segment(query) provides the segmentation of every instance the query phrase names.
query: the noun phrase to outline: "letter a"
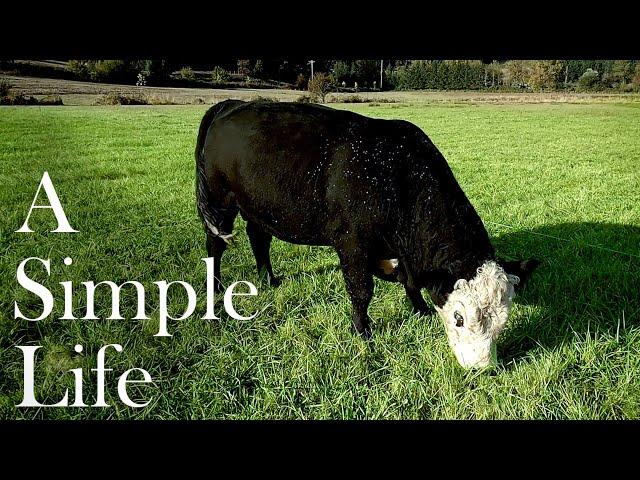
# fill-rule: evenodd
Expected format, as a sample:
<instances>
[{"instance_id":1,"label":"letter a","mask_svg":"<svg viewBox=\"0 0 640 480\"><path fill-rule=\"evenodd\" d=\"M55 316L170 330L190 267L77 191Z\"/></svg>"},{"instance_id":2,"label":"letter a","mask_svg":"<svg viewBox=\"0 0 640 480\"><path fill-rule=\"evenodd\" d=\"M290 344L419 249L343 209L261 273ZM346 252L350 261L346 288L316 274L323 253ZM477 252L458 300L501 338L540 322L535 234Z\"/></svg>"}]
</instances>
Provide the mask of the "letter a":
<instances>
[{"instance_id":1,"label":"letter a","mask_svg":"<svg viewBox=\"0 0 640 480\"><path fill-rule=\"evenodd\" d=\"M59 226L51 232L71 233L78 232L71 227L67 219L62 206L47 171L45 171L39 185L25 221L21 228L15 232L26 233L33 232L29 227L28 222L33 209L38 208L48 208L52 209L56 217ZM40 191L43 186L51 205L35 205Z\"/></svg>"}]
</instances>

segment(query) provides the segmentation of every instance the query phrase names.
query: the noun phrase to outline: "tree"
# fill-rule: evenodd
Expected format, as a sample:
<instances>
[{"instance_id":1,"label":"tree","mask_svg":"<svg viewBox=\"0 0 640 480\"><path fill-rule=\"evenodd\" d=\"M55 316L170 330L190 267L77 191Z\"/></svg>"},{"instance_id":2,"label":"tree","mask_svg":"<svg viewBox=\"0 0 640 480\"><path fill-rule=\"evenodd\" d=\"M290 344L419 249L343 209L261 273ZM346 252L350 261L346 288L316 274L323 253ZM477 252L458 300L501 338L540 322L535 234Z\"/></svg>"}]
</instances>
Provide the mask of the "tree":
<instances>
[{"instance_id":1,"label":"tree","mask_svg":"<svg viewBox=\"0 0 640 480\"><path fill-rule=\"evenodd\" d=\"M252 75L256 78L261 78L264 71L264 68L263 61L259 59L255 62L253 69Z\"/></svg>"},{"instance_id":2,"label":"tree","mask_svg":"<svg viewBox=\"0 0 640 480\"><path fill-rule=\"evenodd\" d=\"M499 87L502 74L502 69L499 63L494 60L491 64L487 65L487 72L491 79L491 88Z\"/></svg>"},{"instance_id":3,"label":"tree","mask_svg":"<svg viewBox=\"0 0 640 480\"><path fill-rule=\"evenodd\" d=\"M365 85L369 85L374 80L379 77L379 63L375 60L354 60L351 65L351 81L356 81L360 84Z\"/></svg>"},{"instance_id":4,"label":"tree","mask_svg":"<svg viewBox=\"0 0 640 480\"><path fill-rule=\"evenodd\" d=\"M250 64L250 60L238 60L237 63L238 74L242 76L249 76L249 75L251 71Z\"/></svg>"},{"instance_id":5,"label":"tree","mask_svg":"<svg viewBox=\"0 0 640 480\"><path fill-rule=\"evenodd\" d=\"M636 63L633 77L631 82L635 90L640 90L640 62Z\"/></svg>"},{"instance_id":6,"label":"tree","mask_svg":"<svg viewBox=\"0 0 640 480\"><path fill-rule=\"evenodd\" d=\"M332 70L332 74L331 74L333 78L336 83L341 83L342 81L349 82L350 80L350 75L351 67L347 62L338 60L333 65Z\"/></svg>"},{"instance_id":7,"label":"tree","mask_svg":"<svg viewBox=\"0 0 640 480\"><path fill-rule=\"evenodd\" d=\"M529 64L527 79L529 84L534 91L554 90L558 82L558 76L562 69L562 65L560 62L553 60L544 60L542 61L534 61Z\"/></svg>"},{"instance_id":8,"label":"tree","mask_svg":"<svg viewBox=\"0 0 640 480\"><path fill-rule=\"evenodd\" d=\"M526 79L527 75L527 68L525 62L520 60L510 60L505 63L503 67L503 71L504 81L508 86L512 86L523 87L527 83Z\"/></svg>"},{"instance_id":9,"label":"tree","mask_svg":"<svg viewBox=\"0 0 640 480\"><path fill-rule=\"evenodd\" d=\"M590 68L588 68L582 75L578 80L578 85L584 90L590 90L595 88L599 82L600 77L598 72Z\"/></svg>"},{"instance_id":10,"label":"tree","mask_svg":"<svg viewBox=\"0 0 640 480\"><path fill-rule=\"evenodd\" d=\"M141 60L132 62L136 74L142 74L147 85L161 85L165 83L170 76L170 74L173 70L174 65L165 60Z\"/></svg>"},{"instance_id":11,"label":"tree","mask_svg":"<svg viewBox=\"0 0 640 480\"><path fill-rule=\"evenodd\" d=\"M304 74L300 73L297 77L295 83L295 88L298 90L303 90L307 84L307 79Z\"/></svg>"},{"instance_id":12,"label":"tree","mask_svg":"<svg viewBox=\"0 0 640 480\"><path fill-rule=\"evenodd\" d=\"M324 104L326 95L328 94L331 88L331 82L329 76L322 72L314 73L314 78L309 81L308 88L309 92L317 99L318 99Z\"/></svg>"},{"instance_id":13,"label":"tree","mask_svg":"<svg viewBox=\"0 0 640 480\"><path fill-rule=\"evenodd\" d=\"M606 85L612 87L618 87L628 83L631 79L633 74L634 68L633 62L624 60L615 60L610 71L606 76Z\"/></svg>"},{"instance_id":14,"label":"tree","mask_svg":"<svg viewBox=\"0 0 640 480\"><path fill-rule=\"evenodd\" d=\"M563 86L566 88L568 84L569 66L569 62L564 61L564 79Z\"/></svg>"},{"instance_id":15,"label":"tree","mask_svg":"<svg viewBox=\"0 0 640 480\"><path fill-rule=\"evenodd\" d=\"M213 68L211 77L214 84L224 83L230 80L230 74L225 69L217 65Z\"/></svg>"},{"instance_id":16,"label":"tree","mask_svg":"<svg viewBox=\"0 0 640 480\"><path fill-rule=\"evenodd\" d=\"M185 67L180 68L179 75L182 80L192 81L196 78L195 74L193 70L190 66L185 66Z\"/></svg>"}]
</instances>

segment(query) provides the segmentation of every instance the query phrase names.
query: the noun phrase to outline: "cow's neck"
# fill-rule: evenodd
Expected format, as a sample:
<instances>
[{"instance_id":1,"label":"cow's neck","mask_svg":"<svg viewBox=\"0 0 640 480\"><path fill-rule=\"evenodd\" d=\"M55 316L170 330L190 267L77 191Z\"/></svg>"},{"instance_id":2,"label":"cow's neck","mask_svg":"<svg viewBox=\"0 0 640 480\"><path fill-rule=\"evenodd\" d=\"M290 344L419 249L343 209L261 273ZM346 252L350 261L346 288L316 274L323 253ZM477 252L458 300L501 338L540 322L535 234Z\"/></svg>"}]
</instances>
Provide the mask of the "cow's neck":
<instances>
[{"instance_id":1,"label":"cow's neck","mask_svg":"<svg viewBox=\"0 0 640 480\"><path fill-rule=\"evenodd\" d=\"M434 282L444 288L461 278L471 279L483 262L494 257L494 251L485 228L476 212L463 194L454 196L448 202L430 203L419 192L413 213L405 217L408 224L401 226L403 233L398 246L407 268L409 277L419 286L428 288Z\"/></svg>"}]
</instances>

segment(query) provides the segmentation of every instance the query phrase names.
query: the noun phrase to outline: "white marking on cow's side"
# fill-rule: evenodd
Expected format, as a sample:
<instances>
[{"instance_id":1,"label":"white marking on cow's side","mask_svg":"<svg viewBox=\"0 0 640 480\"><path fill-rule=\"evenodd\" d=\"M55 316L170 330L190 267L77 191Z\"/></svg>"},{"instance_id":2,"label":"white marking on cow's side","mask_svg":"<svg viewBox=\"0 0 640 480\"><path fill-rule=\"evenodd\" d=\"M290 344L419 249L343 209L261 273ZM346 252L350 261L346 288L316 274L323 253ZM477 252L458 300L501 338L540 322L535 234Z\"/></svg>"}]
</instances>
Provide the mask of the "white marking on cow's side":
<instances>
[{"instance_id":1,"label":"white marking on cow's side","mask_svg":"<svg viewBox=\"0 0 640 480\"><path fill-rule=\"evenodd\" d=\"M377 263L378 268L380 268L386 275L390 275L394 273L396 270L399 264L398 259L387 259L385 260L379 260Z\"/></svg>"}]
</instances>

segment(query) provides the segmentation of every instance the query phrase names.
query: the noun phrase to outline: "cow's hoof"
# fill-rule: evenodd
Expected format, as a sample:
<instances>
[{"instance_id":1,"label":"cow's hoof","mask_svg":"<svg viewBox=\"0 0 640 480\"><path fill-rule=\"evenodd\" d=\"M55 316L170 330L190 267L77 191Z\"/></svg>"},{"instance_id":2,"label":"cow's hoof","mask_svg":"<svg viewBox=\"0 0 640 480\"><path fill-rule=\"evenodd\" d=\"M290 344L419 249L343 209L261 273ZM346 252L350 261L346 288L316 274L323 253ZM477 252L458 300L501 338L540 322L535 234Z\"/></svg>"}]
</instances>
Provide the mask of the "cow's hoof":
<instances>
[{"instance_id":1,"label":"cow's hoof","mask_svg":"<svg viewBox=\"0 0 640 480\"><path fill-rule=\"evenodd\" d=\"M270 287L277 287L281 285L282 281L279 277L269 277L268 279L268 283Z\"/></svg>"},{"instance_id":2,"label":"cow's hoof","mask_svg":"<svg viewBox=\"0 0 640 480\"><path fill-rule=\"evenodd\" d=\"M363 340L367 341L371 339L372 337L372 332L370 328L371 327L366 327L360 331L358 331L358 333Z\"/></svg>"}]
</instances>

